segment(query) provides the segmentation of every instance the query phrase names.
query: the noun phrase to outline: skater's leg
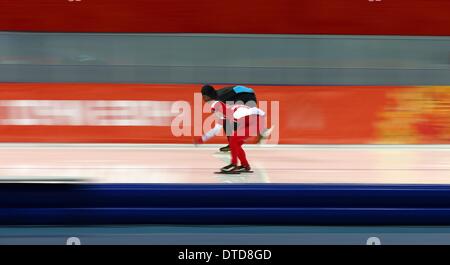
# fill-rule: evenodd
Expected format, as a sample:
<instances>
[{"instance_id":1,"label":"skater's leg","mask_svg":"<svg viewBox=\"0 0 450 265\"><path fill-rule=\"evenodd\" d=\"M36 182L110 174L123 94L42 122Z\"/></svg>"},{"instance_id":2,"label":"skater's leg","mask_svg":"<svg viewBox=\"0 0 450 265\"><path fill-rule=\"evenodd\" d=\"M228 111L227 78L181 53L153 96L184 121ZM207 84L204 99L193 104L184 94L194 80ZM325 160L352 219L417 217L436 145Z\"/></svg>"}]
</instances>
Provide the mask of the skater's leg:
<instances>
[{"instance_id":1,"label":"skater's leg","mask_svg":"<svg viewBox=\"0 0 450 265\"><path fill-rule=\"evenodd\" d=\"M249 165L248 161L247 161L245 152L242 146L243 146L244 142L244 139L239 139L239 140L237 144L237 150L238 154L237 155L242 167L248 167Z\"/></svg>"},{"instance_id":2,"label":"skater's leg","mask_svg":"<svg viewBox=\"0 0 450 265\"><path fill-rule=\"evenodd\" d=\"M231 136L230 139L231 162L231 163L237 166L239 160L243 166L248 166L248 161L247 161L245 152L242 147L244 143L244 142L247 137L239 136Z\"/></svg>"},{"instance_id":3,"label":"skater's leg","mask_svg":"<svg viewBox=\"0 0 450 265\"><path fill-rule=\"evenodd\" d=\"M221 167L221 172L227 173L238 172L236 171L240 168L237 166L238 162L238 146L235 137L231 136L229 139L231 159L231 164L228 165L222 168Z\"/></svg>"},{"instance_id":4,"label":"skater's leg","mask_svg":"<svg viewBox=\"0 0 450 265\"><path fill-rule=\"evenodd\" d=\"M231 160L231 164L237 165L238 161L239 151L239 147L238 140L236 136L230 136L229 139L230 148Z\"/></svg>"}]
</instances>

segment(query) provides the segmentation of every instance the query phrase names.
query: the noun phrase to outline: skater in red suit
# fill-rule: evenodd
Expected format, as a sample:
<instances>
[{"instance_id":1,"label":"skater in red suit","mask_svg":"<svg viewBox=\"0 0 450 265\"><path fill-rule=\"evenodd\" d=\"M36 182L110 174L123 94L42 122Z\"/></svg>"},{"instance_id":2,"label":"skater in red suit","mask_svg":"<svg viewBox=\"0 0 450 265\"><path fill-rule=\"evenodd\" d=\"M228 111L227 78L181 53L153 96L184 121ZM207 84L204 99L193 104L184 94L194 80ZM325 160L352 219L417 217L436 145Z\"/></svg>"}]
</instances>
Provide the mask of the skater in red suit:
<instances>
[{"instance_id":1,"label":"skater in red suit","mask_svg":"<svg viewBox=\"0 0 450 265\"><path fill-rule=\"evenodd\" d=\"M242 146L247 138L258 135L260 117L265 116L265 112L256 107L251 107L244 105L228 105L220 101L209 101L211 103L211 110L218 116L214 128L203 135L203 136L196 139L196 143L204 143L222 130L223 120L227 120L235 128L227 128L226 134L229 135L229 140L231 156L231 164L221 168L221 172L227 173L242 172L248 172L252 170L247 160L245 152L242 147ZM240 161L240 165L238 165L238 160Z\"/></svg>"}]
</instances>

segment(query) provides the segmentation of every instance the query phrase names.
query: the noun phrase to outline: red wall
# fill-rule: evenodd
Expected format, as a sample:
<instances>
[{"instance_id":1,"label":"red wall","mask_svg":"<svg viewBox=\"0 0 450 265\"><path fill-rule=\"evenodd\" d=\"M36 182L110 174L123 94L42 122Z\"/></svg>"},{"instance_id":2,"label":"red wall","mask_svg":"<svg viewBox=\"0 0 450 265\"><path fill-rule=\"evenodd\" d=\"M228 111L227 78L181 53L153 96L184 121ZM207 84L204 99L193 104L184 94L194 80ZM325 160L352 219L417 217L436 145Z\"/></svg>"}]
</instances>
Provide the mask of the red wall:
<instances>
[{"instance_id":1,"label":"red wall","mask_svg":"<svg viewBox=\"0 0 450 265\"><path fill-rule=\"evenodd\" d=\"M91 32L130 32L201 33L274 33L297 34L355 34L404 35L450 35L450 0L382 0L378 2L366 0L82 0L78 2L65 0L0 0L0 30L7 31Z\"/></svg>"}]
</instances>

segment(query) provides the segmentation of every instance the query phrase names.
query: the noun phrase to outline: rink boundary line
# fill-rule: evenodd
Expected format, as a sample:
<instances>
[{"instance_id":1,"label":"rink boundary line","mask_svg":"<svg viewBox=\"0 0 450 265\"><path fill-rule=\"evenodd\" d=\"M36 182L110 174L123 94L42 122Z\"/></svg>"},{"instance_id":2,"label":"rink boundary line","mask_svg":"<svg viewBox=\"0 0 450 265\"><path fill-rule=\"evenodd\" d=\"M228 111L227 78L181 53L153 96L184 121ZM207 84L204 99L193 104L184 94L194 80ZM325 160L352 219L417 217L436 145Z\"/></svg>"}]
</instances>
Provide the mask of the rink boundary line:
<instances>
[{"instance_id":1,"label":"rink boundary line","mask_svg":"<svg viewBox=\"0 0 450 265\"><path fill-rule=\"evenodd\" d=\"M127 144L121 143L117 144L103 143L34 143L0 143L0 149L4 148L25 149L33 148L46 149L66 149L64 148L89 149L174 149L181 150L204 149L208 150L213 149L217 149L224 146L226 144L212 144L198 145L196 146L192 144ZM261 145L249 144L244 147L249 150L272 149L272 148L285 150L292 149L351 149L384 149L388 150L411 149L415 149L450 150L450 144L415 145L411 144L306 144L283 144L277 145L267 144Z\"/></svg>"}]
</instances>

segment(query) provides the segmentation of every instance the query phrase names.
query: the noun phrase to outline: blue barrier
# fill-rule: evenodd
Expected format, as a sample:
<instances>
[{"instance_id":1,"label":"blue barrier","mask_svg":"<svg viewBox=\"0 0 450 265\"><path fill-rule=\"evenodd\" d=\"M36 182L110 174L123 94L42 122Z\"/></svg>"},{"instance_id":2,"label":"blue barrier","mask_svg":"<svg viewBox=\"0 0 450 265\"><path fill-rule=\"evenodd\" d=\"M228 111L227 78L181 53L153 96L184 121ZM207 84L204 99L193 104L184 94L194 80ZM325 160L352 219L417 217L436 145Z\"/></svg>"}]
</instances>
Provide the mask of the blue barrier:
<instances>
[{"instance_id":1,"label":"blue barrier","mask_svg":"<svg viewBox=\"0 0 450 265\"><path fill-rule=\"evenodd\" d=\"M305 225L450 225L450 186L444 185L346 185L280 184L78 184L1 184L0 189L0 225L70 225L89 224L93 225L108 224L214 224Z\"/></svg>"}]
</instances>

